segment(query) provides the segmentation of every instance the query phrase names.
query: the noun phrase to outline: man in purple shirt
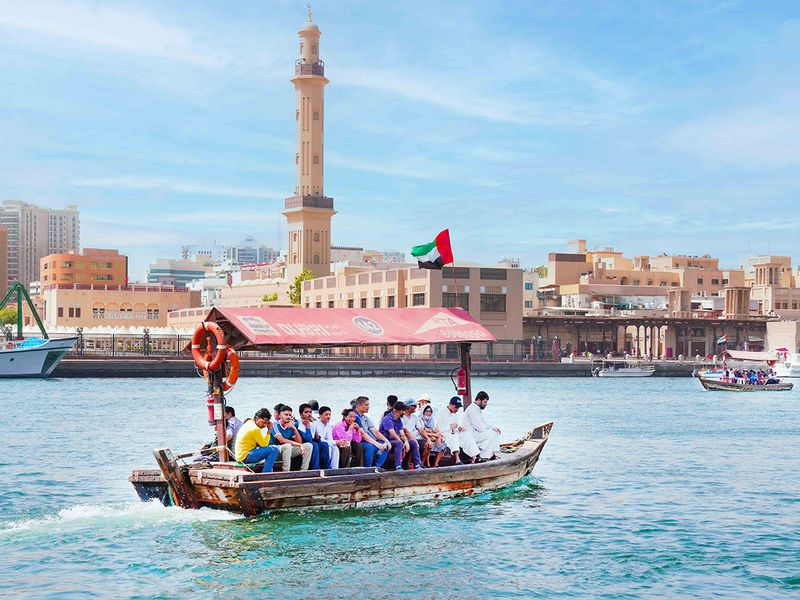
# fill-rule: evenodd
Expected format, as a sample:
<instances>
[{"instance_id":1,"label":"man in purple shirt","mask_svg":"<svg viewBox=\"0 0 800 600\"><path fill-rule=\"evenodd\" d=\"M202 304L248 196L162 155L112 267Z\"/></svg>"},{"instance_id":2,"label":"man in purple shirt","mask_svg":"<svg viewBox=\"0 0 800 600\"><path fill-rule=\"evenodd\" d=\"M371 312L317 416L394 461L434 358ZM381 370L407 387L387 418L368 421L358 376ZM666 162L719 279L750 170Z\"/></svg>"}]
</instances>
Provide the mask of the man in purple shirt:
<instances>
[{"instance_id":1,"label":"man in purple shirt","mask_svg":"<svg viewBox=\"0 0 800 600\"><path fill-rule=\"evenodd\" d=\"M408 438L405 433L401 417L405 410L405 406L403 402L398 401L394 403L391 413L387 413L382 419L378 431L389 440L392 447L395 465L395 470L402 471L402 461L404 452L411 450L415 469L421 469L422 467L418 444L416 440Z\"/></svg>"}]
</instances>

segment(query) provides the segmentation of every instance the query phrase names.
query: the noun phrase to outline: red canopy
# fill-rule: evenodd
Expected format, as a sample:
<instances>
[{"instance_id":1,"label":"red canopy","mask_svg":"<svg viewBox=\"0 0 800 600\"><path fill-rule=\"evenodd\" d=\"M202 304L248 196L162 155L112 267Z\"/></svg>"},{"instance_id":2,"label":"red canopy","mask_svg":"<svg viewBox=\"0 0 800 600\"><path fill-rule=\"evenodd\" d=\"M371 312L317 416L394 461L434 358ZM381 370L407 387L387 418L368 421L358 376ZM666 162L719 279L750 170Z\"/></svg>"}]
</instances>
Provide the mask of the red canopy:
<instances>
[{"instance_id":1,"label":"red canopy","mask_svg":"<svg viewBox=\"0 0 800 600\"><path fill-rule=\"evenodd\" d=\"M205 320L217 322L224 329L229 344L238 350L280 346L305 347L403 345L420 345L448 342L495 342L495 337L461 308L395 308L391 309L297 308L213 308Z\"/></svg>"}]
</instances>

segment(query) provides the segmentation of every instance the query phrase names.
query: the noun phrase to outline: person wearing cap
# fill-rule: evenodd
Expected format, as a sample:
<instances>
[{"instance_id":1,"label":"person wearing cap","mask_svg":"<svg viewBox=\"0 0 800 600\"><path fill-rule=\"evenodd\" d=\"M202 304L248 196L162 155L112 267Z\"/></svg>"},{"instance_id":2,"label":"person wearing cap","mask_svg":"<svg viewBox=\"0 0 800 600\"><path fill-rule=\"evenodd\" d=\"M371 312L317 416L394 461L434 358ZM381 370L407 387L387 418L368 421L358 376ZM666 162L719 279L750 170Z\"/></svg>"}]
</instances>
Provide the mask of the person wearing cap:
<instances>
[{"instance_id":1,"label":"person wearing cap","mask_svg":"<svg viewBox=\"0 0 800 600\"><path fill-rule=\"evenodd\" d=\"M392 447L395 466L395 470L403 471L402 462L404 453L411 451L415 468L421 468L421 461L419 453L419 447L415 440L409 440L404 428L401 418L406 408L403 402L397 401L393 406L391 412L385 415L381 421L379 428L379 432L388 439Z\"/></svg>"},{"instance_id":2,"label":"person wearing cap","mask_svg":"<svg viewBox=\"0 0 800 600\"><path fill-rule=\"evenodd\" d=\"M418 401L419 409L420 415L426 406L431 404L431 397L428 393L424 393L419 396Z\"/></svg>"},{"instance_id":3,"label":"person wearing cap","mask_svg":"<svg viewBox=\"0 0 800 600\"><path fill-rule=\"evenodd\" d=\"M417 412L418 401L412 398L408 398L404 403L406 407L404 416L401 417L407 438L416 442L419 448L423 464L425 463L429 455L432 445L427 436L424 432L424 428Z\"/></svg>"},{"instance_id":4,"label":"person wearing cap","mask_svg":"<svg viewBox=\"0 0 800 600\"><path fill-rule=\"evenodd\" d=\"M462 464L460 459L461 439L461 435L464 430L460 423L462 415L461 409L463 405L459 396L453 396L446 407L438 411L436 417L439 428L443 436L445 444L450 451L456 465Z\"/></svg>"},{"instance_id":5,"label":"person wearing cap","mask_svg":"<svg viewBox=\"0 0 800 600\"><path fill-rule=\"evenodd\" d=\"M465 410L462 420L463 434L461 438L464 452L475 462L480 456L480 462L498 457L500 452L500 446L499 437L501 432L499 428L488 425L484 419L483 412L489 402L489 395L484 391L479 391L474 400Z\"/></svg>"}]
</instances>

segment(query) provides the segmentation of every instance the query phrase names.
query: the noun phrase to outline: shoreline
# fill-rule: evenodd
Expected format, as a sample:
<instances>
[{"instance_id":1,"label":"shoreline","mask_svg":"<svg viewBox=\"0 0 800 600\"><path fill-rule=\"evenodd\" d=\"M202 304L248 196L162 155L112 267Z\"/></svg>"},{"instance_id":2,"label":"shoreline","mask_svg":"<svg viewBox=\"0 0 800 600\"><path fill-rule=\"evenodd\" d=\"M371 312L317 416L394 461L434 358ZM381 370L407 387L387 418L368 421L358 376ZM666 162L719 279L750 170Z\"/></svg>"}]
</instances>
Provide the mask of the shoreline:
<instances>
[{"instance_id":1,"label":"shoreline","mask_svg":"<svg viewBox=\"0 0 800 600\"><path fill-rule=\"evenodd\" d=\"M242 361L240 375L246 377L431 377L448 376L457 365L456 360L435 362L421 360L391 361L247 359ZM127 378L142 377L173 378L198 376L192 359L163 359L121 358L79 359L73 358L63 360L51 375L56 378ZM592 363L500 362L474 362L471 367L475 377L591 377ZM654 377L689 377L696 366L693 362L656 362Z\"/></svg>"}]
</instances>

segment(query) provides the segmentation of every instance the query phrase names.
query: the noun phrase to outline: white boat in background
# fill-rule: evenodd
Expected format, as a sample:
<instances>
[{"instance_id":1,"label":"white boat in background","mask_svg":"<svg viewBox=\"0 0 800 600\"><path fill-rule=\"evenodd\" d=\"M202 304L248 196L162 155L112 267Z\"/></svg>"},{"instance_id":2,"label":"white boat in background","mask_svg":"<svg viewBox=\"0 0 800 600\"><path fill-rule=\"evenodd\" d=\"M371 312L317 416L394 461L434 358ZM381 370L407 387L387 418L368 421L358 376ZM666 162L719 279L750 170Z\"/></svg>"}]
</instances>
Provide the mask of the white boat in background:
<instances>
[{"instance_id":1,"label":"white boat in background","mask_svg":"<svg viewBox=\"0 0 800 600\"><path fill-rule=\"evenodd\" d=\"M776 363L773 369L779 378L800 378L800 354L796 353L789 353L787 348L779 348L777 351L779 358L779 362Z\"/></svg>"},{"instance_id":2,"label":"white boat in background","mask_svg":"<svg viewBox=\"0 0 800 600\"><path fill-rule=\"evenodd\" d=\"M5 340L0 342L0 378L19 377L48 377L57 366L63 357L77 341L78 337L71 337L56 339L50 339L26 290L20 283L14 283L0 303L0 309L4 307L15 294L16 296L17 320L17 337L12 337L10 329ZM22 314L23 300L27 304L41 333L41 337L24 338L22 331Z\"/></svg>"},{"instance_id":3,"label":"white boat in background","mask_svg":"<svg viewBox=\"0 0 800 600\"><path fill-rule=\"evenodd\" d=\"M33 338L3 342L0 348L0 377L48 377L53 371L66 353L70 350L77 340L77 336L72 338L53 339Z\"/></svg>"},{"instance_id":4,"label":"white boat in background","mask_svg":"<svg viewBox=\"0 0 800 600\"><path fill-rule=\"evenodd\" d=\"M604 359L599 366L595 367L592 371L592 375L596 377L612 378L637 377L648 377L653 375L655 371L655 366L651 364L646 364L639 361L634 361L622 359L617 360L611 359Z\"/></svg>"}]
</instances>

